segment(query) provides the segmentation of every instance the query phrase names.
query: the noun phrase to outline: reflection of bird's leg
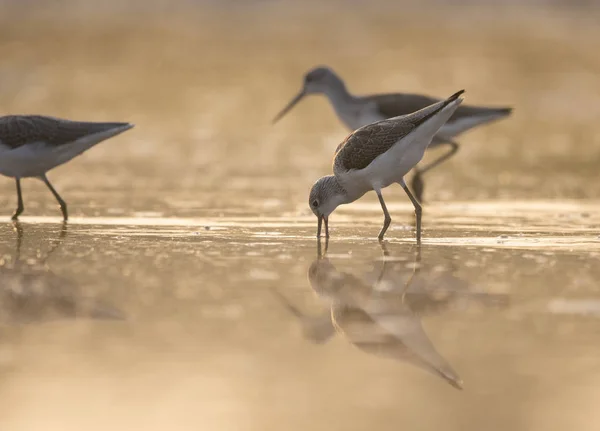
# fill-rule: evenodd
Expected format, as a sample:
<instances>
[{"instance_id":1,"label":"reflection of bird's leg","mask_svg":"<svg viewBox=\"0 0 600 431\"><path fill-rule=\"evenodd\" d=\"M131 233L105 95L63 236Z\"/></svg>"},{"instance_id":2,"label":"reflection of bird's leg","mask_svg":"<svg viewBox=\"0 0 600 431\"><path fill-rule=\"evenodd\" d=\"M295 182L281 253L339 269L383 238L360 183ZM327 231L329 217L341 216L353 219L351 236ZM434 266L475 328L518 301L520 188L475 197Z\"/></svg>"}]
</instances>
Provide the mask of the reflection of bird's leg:
<instances>
[{"instance_id":1,"label":"reflection of bird's leg","mask_svg":"<svg viewBox=\"0 0 600 431\"><path fill-rule=\"evenodd\" d=\"M20 222L16 221L13 224L15 230L17 234L14 261L13 263L15 264L20 260L21 248L23 236L23 228Z\"/></svg>"},{"instance_id":2,"label":"reflection of bird's leg","mask_svg":"<svg viewBox=\"0 0 600 431\"><path fill-rule=\"evenodd\" d=\"M421 245L417 243L417 249L415 255L415 259L414 263L413 272L407 281L404 287L402 295L402 301L404 304L405 300L406 294L410 287L415 277L420 270L421 254Z\"/></svg>"},{"instance_id":3,"label":"reflection of bird's leg","mask_svg":"<svg viewBox=\"0 0 600 431\"><path fill-rule=\"evenodd\" d=\"M327 236L325 239L325 247L323 252L321 245L321 240L319 239L317 239L317 257L320 258L325 257L323 256L327 253L328 247L329 239Z\"/></svg>"},{"instance_id":4,"label":"reflection of bird's leg","mask_svg":"<svg viewBox=\"0 0 600 431\"><path fill-rule=\"evenodd\" d=\"M382 249L383 256L389 256L389 251L387 247L387 242L382 240L383 241L379 241L379 243Z\"/></svg>"},{"instance_id":5,"label":"reflection of bird's leg","mask_svg":"<svg viewBox=\"0 0 600 431\"><path fill-rule=\"evenodd\" d=\"M45 257L43 257L40 261L40 263L45 264L45 263L52 254L60 245L63 241L66 236L67 232L67 222L63 221L59 235L57 239L52 246L47 252Z\"/></svg>"},{"instance_id":6,"label":"reflection of bird's leg","mask_svg":"<svg viewBox=\"0 0 600 431\"><path fill-rule=\"evenodd\" d=\"M379 243L382 249L382 267L379 275L375 284L375 287L377 287L381 281L385 273L386 266L387 262L387 257L389 256L389 252L387 248L387 244L382 240L379 240Z\"/></svg>"}]
</instances>

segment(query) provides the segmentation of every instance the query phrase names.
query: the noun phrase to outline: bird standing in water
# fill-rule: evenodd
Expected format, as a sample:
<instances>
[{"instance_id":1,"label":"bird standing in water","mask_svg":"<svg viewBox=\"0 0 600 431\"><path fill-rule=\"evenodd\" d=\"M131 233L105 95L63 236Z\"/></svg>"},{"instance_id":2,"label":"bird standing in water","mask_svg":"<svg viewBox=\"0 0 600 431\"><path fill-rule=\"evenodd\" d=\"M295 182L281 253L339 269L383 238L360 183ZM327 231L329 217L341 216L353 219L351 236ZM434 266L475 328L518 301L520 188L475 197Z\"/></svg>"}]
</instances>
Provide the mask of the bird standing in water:
<instances>
[{"instance_id":1,"label":"bird standing in water","mask_svg":"<svg viewBox=\"0 0 600 431\"><path fill-rule=\"evenodd\" d=\"M458 108L462 101L463 89L447 99L408 115L393 118L376 122L360 128L351 134L337 148L333 164L334 174L320 178L312 187L309 197L309 206L318 219L318 228L317 237L321 235L322 222L325 221L325 235L329 238L328 217L339 205L353 202L369 191L374 190L378 197L385 217L383 226L378 237L381 241L392 221L380 190L394 183L398 183L402 186L415 208L416 222L416 238L419 244L421 240L421 206L405 184L404 177L422 158L433 137Z\"/></svg>"}]
</instances>

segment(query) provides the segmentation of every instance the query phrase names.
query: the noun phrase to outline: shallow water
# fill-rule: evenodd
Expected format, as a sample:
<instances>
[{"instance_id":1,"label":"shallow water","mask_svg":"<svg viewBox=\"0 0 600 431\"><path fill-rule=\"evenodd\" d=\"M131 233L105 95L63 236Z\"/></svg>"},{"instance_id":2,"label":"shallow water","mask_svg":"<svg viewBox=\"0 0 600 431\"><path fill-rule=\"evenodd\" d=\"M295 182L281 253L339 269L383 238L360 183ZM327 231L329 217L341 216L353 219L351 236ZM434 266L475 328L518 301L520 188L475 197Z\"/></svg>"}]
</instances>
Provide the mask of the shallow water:
<instances>
[{"instance_id":1,"label":"shallow water","mask_svg":"<svg viewBox=\"0 0 600 431\"><path fill-rule=\"evenodd\" d=\"M7 221L0 228L0 430L350 430L375 429L470 430L597 430L600 423L599 277L600 263L599 110L598 11L527 9L410 10L412 15L363 7L339 9L332 2L313 12L270 4L225 11L207 8L139 16L77 13L57 20L57 11L39 10L2 19L0 99L6 112L37 112L82 119L133 121L136 128L101 145L48 175L70 205L71 221L62 226L54 201L39 181L24 180L25 214L18 226L7 220L16 203L13 181L0 180L0 205ZM346 134L322 99L307 99L274 128L268 121L298 89L305 68L324 62L336 67L355 92L403 90L444 95L466 86L468 102L516 106L513 118L464 135L459 155L426 177L423 246L415 247L412 208L399 186L384 191L393 220L384 245L375 240L383 219L376 198L368 195L331 216L332 239L318 244L315 219L306 205L307 190L316 178L329 172L332 151ZM334 33L326 27L334 17L340 22Z\"/></svg>"}]
</instances>

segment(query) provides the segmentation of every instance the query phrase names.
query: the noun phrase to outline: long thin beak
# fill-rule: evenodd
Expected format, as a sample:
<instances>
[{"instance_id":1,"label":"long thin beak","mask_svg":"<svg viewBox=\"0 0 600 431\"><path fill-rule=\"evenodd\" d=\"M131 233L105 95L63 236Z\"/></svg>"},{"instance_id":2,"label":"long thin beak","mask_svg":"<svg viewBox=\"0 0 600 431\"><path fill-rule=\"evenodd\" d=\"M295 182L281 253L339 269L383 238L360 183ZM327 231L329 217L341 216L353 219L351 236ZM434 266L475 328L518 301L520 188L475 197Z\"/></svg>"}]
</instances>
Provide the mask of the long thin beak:
<instances>
[{"instance_id":1,"label":"long thin beak","mask_svg":"<svg viewBox=\"0 0 600 431\"><path fill-rule=\"evenodd\" d=\"M272 120L272 124L274 124L278 121L298 103L306 94L303 88L288 104L280 113L276 115L274 119Z\"/></svg>"}]
</instances>

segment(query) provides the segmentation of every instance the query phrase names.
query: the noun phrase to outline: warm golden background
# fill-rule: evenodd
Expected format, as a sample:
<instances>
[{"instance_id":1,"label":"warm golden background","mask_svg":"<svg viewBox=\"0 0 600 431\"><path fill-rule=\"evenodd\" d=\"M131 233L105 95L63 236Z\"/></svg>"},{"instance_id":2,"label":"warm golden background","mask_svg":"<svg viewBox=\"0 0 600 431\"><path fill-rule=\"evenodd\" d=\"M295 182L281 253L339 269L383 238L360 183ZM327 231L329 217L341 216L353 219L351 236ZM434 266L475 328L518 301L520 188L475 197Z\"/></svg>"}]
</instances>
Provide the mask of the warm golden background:
<instances>
[{"instance_id":1,"label":"warm golden background","mask_svg":"<svg viewBox=\"0 0 600 431\"><path fill-rule=\"evenodd\" d=\"M600 350L598 339L600 252L600 8L595 1L211 1L0 1L0 104L4 114L37 113L82 120L132 121L137 127L48 174L69 205L73 220L61 240L56 204L41 182L24 181L25 213L19 266L16 262L18 232L7 220L17 203L12 179L0 178L0 206L7 222L0 229L0 289L41 289L39 310L23 322L8 293L0 293L0 431L102 430L531 430L600 429ZM480 290L508 295L510 304L499 308L461 307L422 318L431 341L466 382L463 393L413 366L363 353L338 336L322 347L302 339L298 322L278 301L274 288L308 311L322 310L305 277L316 251L313 237L316 223L306 204L308 189L319 176L329 173L333 150L347 133L324 98L309 97L274 127L269 121L300 88L305 70L323 63L336 69L354 93L406 91L443 97L465 87L467 103L515 107L512 117L463 135L459 155L426 176L423 274L444 268ZM368 196L332 216L331 260L342 270L360 275L381 264L381 250L374 239L382 219L375 196ZM64 319L39 322L61 288L66 298L101 297L127 317L126 323ZM410 206L401 188L387 190L393 219L389 248L401 273L413 259ZM40 262L57 241L62 241L42 267Z\"/></svg>"}]
</instances>

